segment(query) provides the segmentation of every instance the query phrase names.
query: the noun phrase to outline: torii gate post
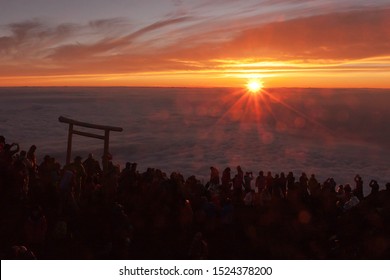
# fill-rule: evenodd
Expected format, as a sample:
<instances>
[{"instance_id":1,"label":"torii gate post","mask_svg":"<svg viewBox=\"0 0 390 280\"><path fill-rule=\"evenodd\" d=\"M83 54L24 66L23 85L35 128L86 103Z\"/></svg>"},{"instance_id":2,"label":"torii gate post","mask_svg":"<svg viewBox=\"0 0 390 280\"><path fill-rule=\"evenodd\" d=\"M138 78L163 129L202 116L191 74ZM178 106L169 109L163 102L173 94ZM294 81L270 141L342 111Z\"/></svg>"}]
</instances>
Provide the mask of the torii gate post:
<instances>
[{"instance_id":1,"label":"torii gate post","mask_svg":"<svg viewBox=\"0 0 390 280\"><path fill-rule=\"evenodd\" d=\"M103 170L105 170L107 166L108 161L109 147L109 137L110 131L116 131L121 132L124 130L120 127L117 127L101 125L93 124L79 121L67 118L60 116L58 121L64 123L69 123L68 134L67 151L66 160L66 164L70 164L71 159L72 141L73 134L80 135L82 136L104 140L103 164ZM72 127L78 126L95 129L104 130L104 135L100 135L76 130Z\"/></svg>"}]
</instances>

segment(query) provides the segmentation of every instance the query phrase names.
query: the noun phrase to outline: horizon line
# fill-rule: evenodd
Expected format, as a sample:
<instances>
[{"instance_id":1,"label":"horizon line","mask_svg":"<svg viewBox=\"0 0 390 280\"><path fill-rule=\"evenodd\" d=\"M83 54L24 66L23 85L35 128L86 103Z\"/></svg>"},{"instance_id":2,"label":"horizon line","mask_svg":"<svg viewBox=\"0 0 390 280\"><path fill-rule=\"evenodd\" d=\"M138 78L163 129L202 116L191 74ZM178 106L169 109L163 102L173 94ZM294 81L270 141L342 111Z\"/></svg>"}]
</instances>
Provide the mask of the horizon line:
<instances>
[{"instance_id":1,"label":"horizon line","mask_svg":"<svg viewBox=\"0 0 390 280\"><path fill-rule=\"evenodd\" d=\"M97 86L81 86L83 85L77 86L74 85L70 86L63 85L59 86L0 86L0 89L6 89L29 88L134 88L157 89L165 89L163 88L170 89L244 89L244 87L234 86L236 87L228 86L214 86L216 87L208 86L203 87L201 86ZM386 90L390 90L390 87L331 87L307 87L286 86L282 87L265 87L266 90L279 89L365 89Z\"/></svg>"}]
</instances>

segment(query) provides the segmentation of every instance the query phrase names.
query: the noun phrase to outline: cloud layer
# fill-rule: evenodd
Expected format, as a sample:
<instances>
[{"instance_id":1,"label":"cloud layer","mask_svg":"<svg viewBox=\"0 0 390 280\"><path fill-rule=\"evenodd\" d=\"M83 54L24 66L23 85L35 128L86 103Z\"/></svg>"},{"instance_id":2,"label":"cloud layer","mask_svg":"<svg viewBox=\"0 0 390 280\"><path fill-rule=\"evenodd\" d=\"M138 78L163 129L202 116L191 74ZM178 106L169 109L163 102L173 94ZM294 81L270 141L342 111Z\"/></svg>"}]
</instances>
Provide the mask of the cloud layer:
<instances>
[{"instance_id":1,"label":"cloud layer","mask_svg":"<svg viewBox=\"0 0 390 280\"><path fill-rule=\"evenodd\" d=\"M364 70L369 72L378 71L383 74L389 72L390 42L390 8L385 6L380 8L372 7L352 8L334 12L334 8L324 9L324 13L311 12L311 1L289 1L289 13L284 14L274 7L286 5L286 1L261 1L261 6L254 4L236 12L232 9L226 12L228 16L204 16L184 10L185 5L184 1L174 1L176 6L182 12L166 16L144 25L137 24L126 18L114 18L94 20L84 24L76 23L53 24L38 18L3 26L0 38L0 82L8 77L72 75L100 75L162 73L182 73L188 71L194 73L211 72L223 76L231 76L241 71L255 71L265 73L289 71L319 70L334 71L347 68L352 71ZM276 62L261 68L259 62ZM228 60L237 62L235 67L229 68ZM213 5L204 1L198 8ZM298 10L301 6L308 16ZM261 7L269 7L265 12ZM251 6L255 12L249 10Z\"/></svg>"}]
</instances>

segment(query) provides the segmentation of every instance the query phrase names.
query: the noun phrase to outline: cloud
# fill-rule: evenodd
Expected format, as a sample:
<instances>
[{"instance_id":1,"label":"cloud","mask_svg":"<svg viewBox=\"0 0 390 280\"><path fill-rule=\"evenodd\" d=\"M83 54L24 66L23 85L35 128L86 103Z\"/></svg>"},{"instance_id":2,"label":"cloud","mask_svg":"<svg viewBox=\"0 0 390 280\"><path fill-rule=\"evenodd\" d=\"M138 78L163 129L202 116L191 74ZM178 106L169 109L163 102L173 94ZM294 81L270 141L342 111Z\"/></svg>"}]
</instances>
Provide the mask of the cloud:
<instances>
[{"instance_id":1,"label":"cloud","mask_svg":"<svg viewBox=\"0 0 390 280\"><path fill-rule=\"evenodd\" d=\"M28 21L19 23L11 24L7 26L9 31L12 35L0 37L0 53L3 53L3 55L10 53L13 50L18 48L27 38L32 38L31 34L36 33L37 30L39 30L40 24L38 21L34 20L35 21Z\"/></svg>"},{"instance_id":2,"label":"cloud","mask_svg":"<svg viewBox=\"0 0 390 280\"><path fill-rule=\"evenodd\" d=\"M103 19L90 22L86 25L64 24L52 27L48 23L38 20L8 25L11 35L0 37L1 50L4 54L0 59L6 67L0 70L0 75L12 76L17 75L57 75L93 73L98 73L136 71L157 71L163 69L175 69L180 68L180 62L167 60L164 56L160 56L158 50L147 47L160 41L156 38L164 37L168 31L163 29L172 30L181 24L192 20L187 16L180 16L156 21L127 34L123 33L130 27L129 21L122 18ZM110 30L113 30L108 37L105 33ZM21 52L25 48L29 48L29 52ZM97 40L85 38L94 36Z\"/></svg>"},{"instance_id":3,"label":"cloud","mask_svg":"<svg viewBox=\"0 0 390 280\"><path fill-rule=\"evenodd\" d=\"M0 37L0 53L2 53L0 60L6 58L19 61L25 59L40 59L42 54L46 48L51 47L74 35L78 29L76 25L70 24L63 24L53 27L47 25L38 19L10 24L7 26L10 34L7 36Z\"/></svg>"},{"instance_id":4,"label":"cloud","mask_svg":"<svg viewBox=\"0 0 390 280\"><path fill-rule=\"evenodd\" d=\"M8 53L10 49L11 49L14 44L14 39L8 36L2 36L4 37L0 37L0 54L4 53L2 54Z\"/></svg>"},{"instance_id":5,"label":"cloud","mask_svg":"<svg viewBox=\"0 0 390 280\"><path fill-rule=\"evenodd\" d=\"M71 59L78 61L80 59L87 59L99 55L109 54L109 52L120 52L120 48L126 48L133 43L134 40L149 33L168 26L185 22L191 18L189 17L177 17L155 22L149 25L124 36L102 39L94 43L86 44L82 44L80 43L63 45L53 49L51 54L47 57L56 61L65 61ZM106 21L103 22L99 21L91 25L100 27L108 25Z\"/></svg>"},{"instance_id":6,"label":"cloud","mask_svg":"<svg viewBox=\"0 0 390 280\"><path fill-rule=\"evenodd\" d=\"M281 58L324 59L352 59L376 56L386 55L390 54L390 31L388 27L390 24L390 9L384 9L382 10L360 11L353 11L341 13L322 15L285 21L271 23L258 28L254 28L244 31L230 42L225 48L225 51L235 56L253 56Z\"/></svg>"},{"instance_id":7,"label":"cloud","mask_svg":"<svg viewBox=\"0 0 390 280\"><path fill-rule=\"evenodd\" d=\"M10 24L9 26L11 31L14 35L16 39L22 39L29 35L29 34L34 33L41 28L41 23L37 20L33 20L31 21L27 21L19 23Z\"/></svg>"},{"instance_id":8,"label":"cloud","mask_svg":"<svg viewBox=\"0 0 390 280\"><path fill-rule=\"evenodd\" d=\"M276 18L268 15L267 20L272 18L273 22L264 23L263 19L255 20L252 15L239 21L221 17L216 18L189 16L180 16L165 18L136 29L129 20L122 18L101 19L84 24L63 24L54 26L39 20L34 20L8 25L9 35L0 37L0 61L5 67L0 71L0 75L51 75L135 73L181 71L214 70L221 69L223 59L263 61L300 61L309 64L316 60L319 69L323 69L329 61L340 65L345 61L376 57L390 56L390 9L373 9L364 11L356 10L290 19ZM331 64L332 70L337 67ZM298 70L295 66L290 70ZM231 68L232 73L237 69ZM371 65L370 69L377 67ZM281 66L287 68L286 64Z\"/></svg>"},{"instance_id":9,"label":"cloud","mask_svg":"<svg viewBox=\"0 0 390 280\"><path fill-rule=\"evenodd\" d=\"M222 25L218 23L201 23L194 27L188 27L183 38L165 50L167 55L170 49L175 49L171 53L175 58L184 60L193 59L204 60L230 58L235 59L241 59L248 58L262 60L303 60L339 60L360 59L372 57L389 56L390 50L390 9L376 9L361 11L352 11L277 21L266 24L262 24L244 29L240 26L226 23Z\"/></svg>"},{"instance_id":10,"label":"cloud","mask_svg":"<svg viewBox=\"0 0 390 280\"><path fill-rule=\"evenodd\" d=\"M124 18L120 17L115 17L117 18L102 19L94 20L89 22L88 25L93 28L97 29L100 31L103 29L107 29L118 28L118 26L127 24L128 22L129 21Z\"/></svg>"},{"instance_id":11,"label":"cloud","mask_svg":"<svg viewBox=\"0 0 390 280\"><path fill-rule=\"evenodd\" d=\"M121 41L125 43L129 42L132 40L151 32L168 26L175 25L185 22L186 22L191 19L191 17L185 16L179 16L181 17L177 17L159 21L155 22L132 33L126 36L117 41Z\"/></svg>"},{"instance_id":12,"label":"cloud","mask_svg":"<svg viewBox=\"0 0 390 280\"><path fill-rule=\"evenodd\" d=\"M173 5L176 6L181 6L183 4L183 0L172 0Z\"/></svg>"}]
</instances>

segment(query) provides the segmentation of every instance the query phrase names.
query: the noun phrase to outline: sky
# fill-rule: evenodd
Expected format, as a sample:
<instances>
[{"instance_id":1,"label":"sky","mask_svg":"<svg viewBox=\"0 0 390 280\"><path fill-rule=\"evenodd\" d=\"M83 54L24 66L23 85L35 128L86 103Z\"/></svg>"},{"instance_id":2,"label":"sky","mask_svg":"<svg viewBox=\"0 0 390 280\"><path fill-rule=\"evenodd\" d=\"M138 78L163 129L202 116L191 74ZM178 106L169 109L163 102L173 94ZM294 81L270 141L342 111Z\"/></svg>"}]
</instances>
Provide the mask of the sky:
<instances>
[{"instance_id":1,"label":"sky","mask_svg":"<svg viewBox=\"0 0 390 280\"><path fill-rule=\"evenodd\" d=\"M253 78L261 79L266 87L311 87L390 88L390 0L289 0L248 0L244 1L232 0L77 0L0 0L0 86L134 86L203 87L240 87Z\"/></svg>"}]
</instances>

